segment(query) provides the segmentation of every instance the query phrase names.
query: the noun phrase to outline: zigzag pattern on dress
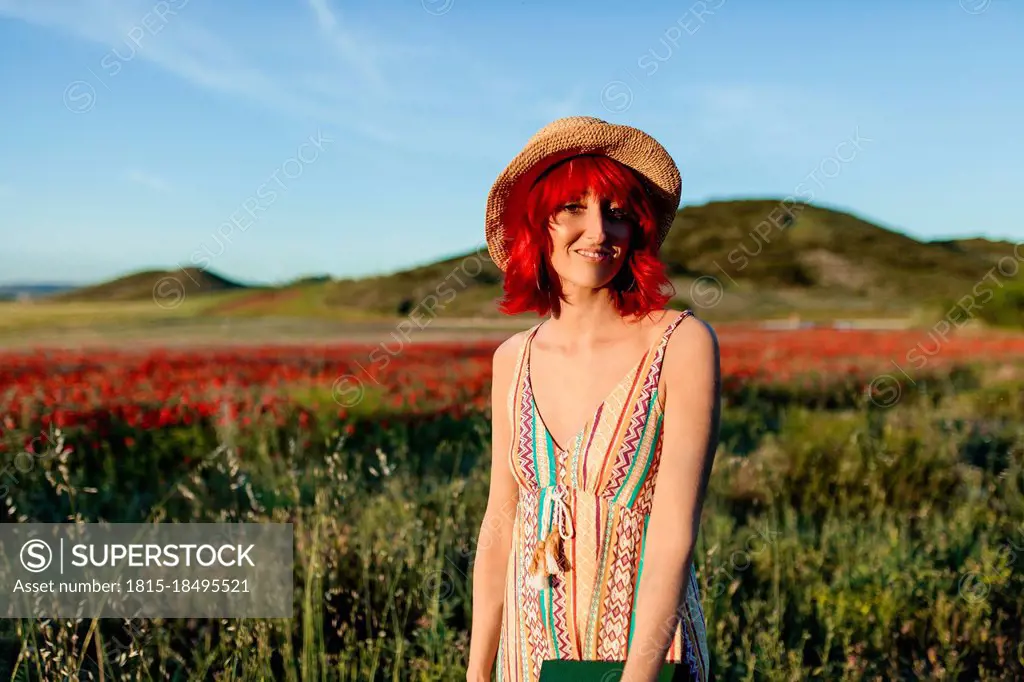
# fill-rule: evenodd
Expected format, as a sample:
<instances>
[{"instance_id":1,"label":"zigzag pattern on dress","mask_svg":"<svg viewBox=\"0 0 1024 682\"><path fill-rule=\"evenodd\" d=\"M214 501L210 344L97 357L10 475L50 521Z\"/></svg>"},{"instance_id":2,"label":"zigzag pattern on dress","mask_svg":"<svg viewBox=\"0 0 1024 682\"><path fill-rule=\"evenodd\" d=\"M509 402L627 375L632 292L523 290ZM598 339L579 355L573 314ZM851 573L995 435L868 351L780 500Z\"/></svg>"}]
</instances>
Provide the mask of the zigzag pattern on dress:
<instances>
[{"instance_id":1,"label":"zigzag pattern on dress","mask_svg":"<svg viewBox=\"0 0 1024 682\"><path fill-rule=\"evenodd\" d=\"M634 504L633 508L639 513L646 515L650 514L653 504L653 495L656 485L657 477L661 461L662 443L661 438L660 425L656 422L654 426L659 431L655 434L657 438L650 467L646 478L641 485L640 491Z\"/></svg>"},{"instance_id":2,"label":"zigzag pattern on dress","mask_svg":"<svg viewBox=\"0 0 1024 682\"><path fill-rule=\"evenodd\" d=\"M610 502L619 491L626 478L636 450L636 446L640 438L640 433L635 430L636 425L632 420L625 436L625 440L629 445L624 444L616 454L616 459L604 489L604 495Z\"/></svg>"},{"instance_id":3,"label":"zigzag pattern on dress","mask_svg":"<svg viewBox=\"0 0 1024 682\"><path fill-rule=\"evenodd\" d=\"M644 542L644 521L649 513L662 452L664 414L660 405L653 405L670 331L690 314L682 314L668 327L661 340L648 350L640 365L616 386L589 423L573 439L573 454L557 458L549 472L547 441L529 383L529 335L523 347L517 372L510 417L514 430L508 460L519 486L519 502L513 535L515 576L510 576L503 611L503 645L498 650L504 682L536 682L544 659L621 659L629 646L640 556ZM547 517L541 519L540 496L553 479L572 487L571 515L575 533L565 544L574 565L551 582L552 589L539 591L527 582L526 564L537 546L539 525L551 523ZM684 604L667 658L690 666L696 680L706 682L709 674L705 625L695 571L692 566ZM613 504L609 499L621 493L620 499L636 497L632 507ZM543 454L544 462L535 462Z\"/></svg>"},{"instance_id":4,"label":"zigzag pattern on dress","mask_svg":"<svg viewBox=\"0 0 1024 682\"><path fill-rule=\"evenodd\" d=\"M590 443L587 448L589 465L588 469L599 472L605 465L606 454L610 449L614 430L607 425L614 422L623 409L627 388L621 383L612 391L606 399L599 417L589 428Z\"/></svg>"},{"instance_id":5,"label":"zigzag pattern on dress","mask_svg":"<svg viewBox=\"0 0 1024 682\"><path fill-rule=\"evenodd\" d=\"M639 534L640 526L636 516L630 513L617 513L618 519L614 555L609 572L609 589L606 599L605 617L602 623L601 633L598 643L598 657L605 660L611 660L624 657L628 644L634 576L634 548L639 545Z\"/></svg>"},{"instance_id":6,"label":"zigzag pattern on dress","mask_svg":"<svg viewBox=\"0 0 1024 682\"><path fill-rule=\"evenodd\" d=\"M635 457L647 422L647 415L651 400L655 398L660 376L660 370L668 338L676 326L689 315L684 312L667 327L654 351L653 360L648 364L645 357L637 371L640 371L646 366L647 372L642 383L640 391L634 399L634 407L627 430L624 436L618 453L616 462L606 488L610 492L616 493L625 480L631 464Z\"/></svg>"},{"instance_id":7,"label":"zigzag pattern on dress","mask_svg":"<svg viewBox=\"0 0 1024 682\"><path fill-rule=\"evenodd\" d=\"M574 643L570 635L567 617L566 598L567 581L564 575L558 576L557 583L552 588L552 594L551 607L553 623L560 659L572 659L577 658L574 652Z\"/></svg>"},{"instance_id":8,"label":"zigzag pattern on dress","mask_svg":"<svg viewBox=\"0 0 1024 682\"><path fill-rule=\"evenodd\" d=\"M537 473L534 467L533 436L532 422L533 418L533 399L529 387L529 382L524 382L523 395L520 402L519 431L517 454L523 477L527 482L537 486Z\"/></svg>"},{"instance_id":9,"label":"zigzag pattern on dress","mask_svg":"<svg viewBox=\"0 0 1024 682\"><path fill-rule=\"evenodd\" d=\"M686 319L692 316L692 312L688 310L683 312L680 316L669 325L664 334L657 348L654 360L651 367L651 373L653 376L654 385L657 386L660 381L660 376L669 338L676 326Z\"/></svg>"},{"instance_id":10,"label":"zigzag pattern on dress","mask_svg":"<svg viewBox=\"0 0 1024 682\"><path fill-rule=\"evenodd\" d=\"M528 659L529 643L526 636L526 631L527 620L522 613L518 613L513 622L518 630L516 641L519 645L514 659L510 663L515 663L515 670L509 672L517 678L521 678L524 673L523 669ZM517 567L516 574L517 578L515 589L516 605L521 604L526 590L525 578L526 572L526 554L516 553L516 560ZM524 525L521 520L518 529L518 540L522 543Z\"/></svg>"},{"instance_id":11,"label":"zigzag pattern on dress","mask_svg":"<svg viewBox=\"0 0 1024 682\"><path fill-rule=\"evenodd\" d=\"M541 619L540 606L541 593L521 584L523 588L518 595L520 603L525 612L525 620L529 642L529 652L532 656L531 667L538 671L548 648L545 642L546 629ZM539 520L535 509L531 509L522 526L523 548L523 573L526 574L526 558L532 557L538 541L536 527Z\"/></svg>"},{"instance_id":12,"label":"zigzag pattern on dress","mask_svg":"<svg viewBox=\"0 0 1024 682\"><path fill-rule=\"evenodd\" d=\"M566 659L578 658L574 651L574 639L570 634L566 604L567 598L566 593L570 579L574 579L574 573L568 575L562 574L556 577L552 586L550 607L554 630L554 635L558 648L559 658ZM567 553L570 552L571 542L564 544L563 551ZM574 565L570 570L575 571ZM561 462L565 462L564 456Z\"/></svg>"},{"instance_id":13,"label":"zigzag pattern on dress","mask_svg":"<svg viewBox=\"0 0 1024 682\"><path fill-rule=\"evenodd\" d=\"M631 465L637 454L638 447L641 441L647 420L647 408L651 394L650 387L650 379L651 373L649 370L640 391L633 403L633 408L628 427L624 435L619 449L616 455L616 463L613 468L607 484L606 489L612 496L617 493L625 480ZM637 371L641 371L646 362L642 362Z\"/></svg>"},{"instance_id":14,"label":"zigzag pattern on dress","mask_svg":"<svg viewBox=\"0 0 1024 682\"><path fill-rule=\"evenodd\" d=\"M648 410L651 406L650 401L656 400L662 365L669 337L677 325L690 316L689 311L685 311L667 327L654 351L654 356L650 363L640 391L634 403L634 409L626 435L621 446L613 476L609 483L609 490L617 492L619 487L623 484L631 463L636 458L638 449L648 423ZM659 428L656 440L656 445L651 468L641 486L640 496L648 502L643 508L647 514L650 506L649 497L653 492L654 482L660 462L662 435Z\"/></svg>"}]
</instances>

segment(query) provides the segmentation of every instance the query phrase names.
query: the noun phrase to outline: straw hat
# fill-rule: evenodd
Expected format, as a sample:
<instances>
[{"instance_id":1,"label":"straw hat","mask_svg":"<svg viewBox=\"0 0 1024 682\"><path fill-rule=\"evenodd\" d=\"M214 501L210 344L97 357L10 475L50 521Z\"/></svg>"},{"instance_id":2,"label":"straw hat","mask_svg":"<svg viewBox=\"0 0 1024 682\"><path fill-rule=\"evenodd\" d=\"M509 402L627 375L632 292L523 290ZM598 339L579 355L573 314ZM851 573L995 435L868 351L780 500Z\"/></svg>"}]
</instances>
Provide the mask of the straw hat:
<instances>
[{"instance_id":1,"label":"straw hat","mask_svg":"<svg viewBox=\"0 0 1024 682\"><path fill-rule=\"evenodd\" d=\"M661 245L675 217L681 194L681 177L675 162L661 144L643 131L629 126L609 123L595 117L575 116L558 119L539 130L500 174L490 190L486 210L485 233L490 256L499 269L505 271L509 257L509 237L505 231L505 221L510 207L520 205L524 194L542 173L556 163L580 154L597 154L604 155L629 167L641 177L648 191L658 222L657 247Z\"/></svg>"}]
</instances>

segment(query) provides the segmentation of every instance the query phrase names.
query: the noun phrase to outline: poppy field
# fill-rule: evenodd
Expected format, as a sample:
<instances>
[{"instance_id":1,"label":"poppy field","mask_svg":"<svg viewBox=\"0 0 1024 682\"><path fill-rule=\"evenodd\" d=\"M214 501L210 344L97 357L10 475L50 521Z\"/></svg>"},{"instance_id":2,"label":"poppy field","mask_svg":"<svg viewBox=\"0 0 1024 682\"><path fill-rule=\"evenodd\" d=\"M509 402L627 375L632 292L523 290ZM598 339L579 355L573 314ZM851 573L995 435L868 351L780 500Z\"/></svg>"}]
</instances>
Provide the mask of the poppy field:
<instances>
[{"instance_id":1,"label":"poppy field","mask_svg":"<svg viewBox=\"0 0 1024 682\"><path fill-rule=\"evenodd\" d=\"M474 551L486 497L490 454L490 367L496 340L431 343L395 334L378 344L283 345L173 348L42 349L0 353L0 510L4 522L276 521L295 524L295 617L289 620L160 620L4 621L0 626L0 679L464 680ZM1024 334L937 329L885 330L724 326L718 329L724 386L721 440L695 557L717 679L1021 679L1024 664Z\"/></svg>"}]
</instances>

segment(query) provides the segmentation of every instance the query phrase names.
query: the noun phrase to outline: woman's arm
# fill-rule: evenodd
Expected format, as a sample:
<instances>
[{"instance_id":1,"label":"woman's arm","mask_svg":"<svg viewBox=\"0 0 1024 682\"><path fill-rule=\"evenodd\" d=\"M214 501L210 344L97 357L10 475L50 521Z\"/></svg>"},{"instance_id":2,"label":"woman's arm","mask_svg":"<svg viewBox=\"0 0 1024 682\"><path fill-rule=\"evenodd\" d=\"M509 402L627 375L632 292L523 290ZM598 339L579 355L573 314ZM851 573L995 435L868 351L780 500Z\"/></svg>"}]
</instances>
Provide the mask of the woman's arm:
<instances>
[{"instance_id":1,"label":"woman's arm","mask_svg":"<svg viewBox=\"0 0 1024 682\"><path fill-rule=\"evenodd\" d=\"M664 440L648 529L643 561L644 569L638 590L635 632L620 682L654 682L663 664L681 613L708 479L717 447L720 407L720 365L718 343L713 330L699 319L683 322L670 338L662 369L665 394Z\"/></svg>"},{"instance_id":2,"label":"woman's arm","mask_svg":"<svg viewBox=\"0 0 1024 682\"><path fill-rule=\"evenodd\" d=\"M507 563L511 549L512 531L518 500L518 487L510 469L508 457L511 444L511 428L507 404L516 359L522 335L517 334L502 344L495 352L492 365L492 393L491 397L492 427L491 468L489 496L477 543L473 565L473 597L470 648L466 679L470 682L489 682L500 636Z\"/></svg>"}]
</instances>

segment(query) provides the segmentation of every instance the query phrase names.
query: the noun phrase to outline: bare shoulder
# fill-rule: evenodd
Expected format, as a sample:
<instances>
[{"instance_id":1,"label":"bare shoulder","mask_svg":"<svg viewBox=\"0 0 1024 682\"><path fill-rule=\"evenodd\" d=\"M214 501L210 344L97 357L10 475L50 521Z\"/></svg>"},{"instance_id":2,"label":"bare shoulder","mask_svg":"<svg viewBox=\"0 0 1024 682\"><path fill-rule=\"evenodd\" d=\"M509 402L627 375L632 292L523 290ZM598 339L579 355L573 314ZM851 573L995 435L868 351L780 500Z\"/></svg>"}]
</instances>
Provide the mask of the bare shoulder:
<instances>
[{"instance_id":1,"label":"bare shoulder","mask_svg":"<svg viewBox=\"0 0 1024 682\"><path fill-rule=\"evenodd\" d=\"M514 334L505 340L495 349L493 357L497 363L507 362L515 359L522 345L525 341L529 330L524 330Z\"/></svg>"},{"instance_id":2,"label":"bare shoulder","mask_svg":"<svg viewBox=\"0 0 1024 682\"><path fill-rule=\"evenodd\" d=\"M679 323L670 336L664 360L666 374L671 375L681 373L692 375L696 373L703 373L709 370L717 371L720 351L717 334L711 325L694 315L691 315Z\"/></svg>"},{"instance_id":3,"label":"bare shoulder","mask_svg":"<svg viewBox=\"0 0 1024 682\"><path fill-rule=\"evenodd\" d=\"M524 330L514 334L502 342L495 350L493 356L493 370L495 378L507 377L512 374L520 351L531 329Z\"/></svg>"}]
</instances>

